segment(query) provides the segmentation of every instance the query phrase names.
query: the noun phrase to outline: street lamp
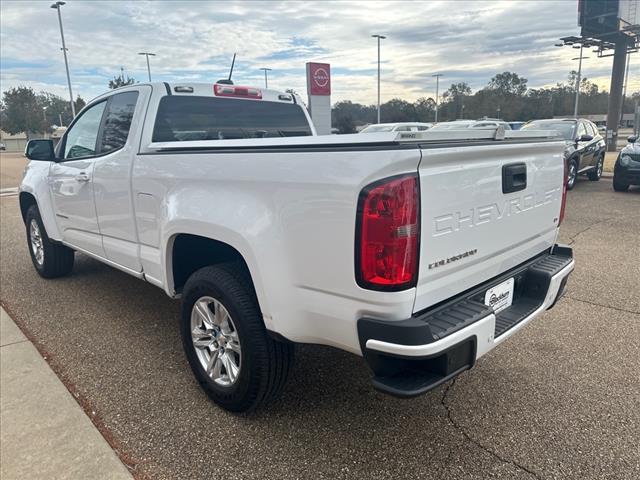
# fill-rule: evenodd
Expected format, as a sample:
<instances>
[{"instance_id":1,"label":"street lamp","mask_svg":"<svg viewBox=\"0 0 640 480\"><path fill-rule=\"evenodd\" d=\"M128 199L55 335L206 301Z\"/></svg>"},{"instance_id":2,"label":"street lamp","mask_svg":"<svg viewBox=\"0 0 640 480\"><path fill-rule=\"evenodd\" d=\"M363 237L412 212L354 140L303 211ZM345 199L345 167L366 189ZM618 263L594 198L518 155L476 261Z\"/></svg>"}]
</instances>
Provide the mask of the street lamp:
<instances>
[{"instance_id":1,"label":"street lamp","mask_svg":"<svg viewBox=\"0 0 640 480\"><path fill-rule=\"evenodd\" d=\"M377 83L377 123L380 124L380 42L382 39L386 39L386 36L375 34L371 36L377 39L377 50L378 54L377 61L378 74Z\"/></svg>"},{"instance_id":2,"label":"street lamp","mask_svg":"<svg viewBox=\"0 0 640 480\"><path fill-rule=\"evenodd\" d=\"M268 73L266 72L273 70L270 68L263 67L259 69L264 71L265 89L269 88L268 87Z\"/></svg>"},{"instance_id":3,"label":"street lamp","mask_svg":"<svg viewBox=\"0 0 640 480\"><path fill-rule=\"evenodd\" d=\"M65 66L68 85L70 97L70 101L71 111L74 118L75 116L75 108L72 91L68 62L67 53L67 49L65 43L62 21L61 16L61 11L60 7L67 3L63 1L58 1L53 4L49 7L57 10L60 31L62 43L62 49L64 56Z\"/></svg>"},{"instance_id":4,"label":"street lamp","mask_svg":"<svg viewBox=\"0 0 640 480\"><path fill-rule=\"evenodd\" d=\"M443 74L437 73L438 74L434 74L431 76L436 78L436 89L435 110L435 118L434 122L437 123L438 121L438 107L439 87L439 78L444 75Z\"/></svg>"},{"instance_id":5,"label":"street lamp","mask_svg":"<svg viewBox=\"0 0 640 480\"><path fill-rule=\"evenodd\" d=\"M148 73L148 79L150 83L151 81L151 76L150 69L149 56L156 56L156 54L148 52L139 52L138 55L142 55L146 56L146 60ZM123 79L124 81L124 76Z\"/></svg>"},{"instance_id":6,"label":"street lamp","mask_svg":"<svg viewBox=\"0 0 640 480\"><path fill-rule=\"evenodd\" d=\"M572 60L579 60L578 72L576 80L575 92L574 111L574 116L576 119L578 115L579 97L580 89L581 75L582 59L588 59L589 57L582 56L584 44L576 45L567 43L567 45L572 45L572 48L580 49L580 53L579 57L572 58ZM556 43L555 46L560 47L564 46L564 43Z\"/></svg>"}]
</instances>

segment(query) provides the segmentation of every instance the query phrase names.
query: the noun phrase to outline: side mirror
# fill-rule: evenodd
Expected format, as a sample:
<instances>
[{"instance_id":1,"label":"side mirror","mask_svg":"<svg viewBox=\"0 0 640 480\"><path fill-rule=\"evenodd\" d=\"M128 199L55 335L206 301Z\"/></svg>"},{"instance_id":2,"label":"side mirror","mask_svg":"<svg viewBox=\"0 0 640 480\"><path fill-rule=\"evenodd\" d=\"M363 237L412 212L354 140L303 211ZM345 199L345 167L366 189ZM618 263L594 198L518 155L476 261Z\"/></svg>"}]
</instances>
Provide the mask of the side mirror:
<instances>
[{"instance_id":1,"label":"side mirror","mask_svg":"<svg viewBox=\"0 0 640 480\"><path fill-rule=\"evenodd\" d=\"M28 159L38 161L55 161L54 145L52 140L48 139L37 139L28 141L25 151L25 155Z\"/></svg>"},{"instance_id":2,"label":"side mirror","mask_svg":"<svg viewBox=\"0 0 640 480\"><path fill-rule=\"evenodd\" d=\"M630 143L636 143L638 139L638 137L634 136L630 136L627 139L629 144Z\"/></svg>"},{"instance_id":3,"label":"side mirror","mask_svg":"<svg viewBox=\"0 0 640 480\"><path fill-rule=\"evenodd\" d=\"M583 135L576 140L576 142L587 142L593 140L593 136L586 134L584 135Z\"/></svg>"}]
</instances>

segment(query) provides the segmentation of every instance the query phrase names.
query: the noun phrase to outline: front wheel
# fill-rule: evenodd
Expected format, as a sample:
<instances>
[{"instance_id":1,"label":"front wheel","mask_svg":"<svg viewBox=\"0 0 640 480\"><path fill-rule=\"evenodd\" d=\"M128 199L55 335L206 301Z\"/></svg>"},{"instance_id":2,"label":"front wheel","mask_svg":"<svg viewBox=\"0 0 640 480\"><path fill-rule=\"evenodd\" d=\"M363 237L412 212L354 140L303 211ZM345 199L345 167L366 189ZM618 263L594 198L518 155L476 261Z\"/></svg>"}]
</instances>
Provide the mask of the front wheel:
<instances>
[{"instance_id":1,"label":"front wheel","mask_svg":"<svg viewBox=\"0 0 640 480\"><path fill-rule=\"evenodd\" d=\"M588 173L588 177L590 181L597 181L601 178L603 170L604 160L604 156L600 156L598 160L596 165L594 169L593 169Z\"/></svg>"},{"instance_id":2,"label":"front wheel","mask_svg":"<svg viewBox=\"0 0 640 480\"><path fill-rule=\"evenodd\" d=\"M32 205L28 210L25 219L27 239L29 251L33 264L38 274L44 278L54 278L66 275L73 269L74 259L74 251L71 249L61 244L52 242L49 238L45 229L38 209L36 205Z\"/></svg>"},{"instance_id":3,"label":"front wheel","mask_svg":"<svg viewBox=\"0 0 640 480\"><path fill-rule=\"evenodd\" d=\"M629 188L630 185L622 182L614 175L613 181L613 185L614 191L619 192L626 192Z\"/></svg>"},{"instance_id":4,"label":"front wheel","mask_svg":"<svg viewBox=\"0 0 640 480\"><path fill-rule=\"evenodd\" d=\"M569 161L568 167L567 184L567 190L572 190L575 185L578 173L578 166L576 161L577 160L573 159Z\"/></svg>"},{"instance_id":5,"label":"front wheel","mask_svg":"<svg viewBox=\"0 0 640 480\"><path fill-rule=\"evenodd\" d=\"M222 264L203 268L195 272L189 279L184 287L181 327L182 340L186 355L195 376L204 390L215 403L228 410L236 412L251 411L275 399L284 386L293 362L293 345L274 340L267 333L253 289L243 269L235 264Z\"/></svg>"}]
</instances>

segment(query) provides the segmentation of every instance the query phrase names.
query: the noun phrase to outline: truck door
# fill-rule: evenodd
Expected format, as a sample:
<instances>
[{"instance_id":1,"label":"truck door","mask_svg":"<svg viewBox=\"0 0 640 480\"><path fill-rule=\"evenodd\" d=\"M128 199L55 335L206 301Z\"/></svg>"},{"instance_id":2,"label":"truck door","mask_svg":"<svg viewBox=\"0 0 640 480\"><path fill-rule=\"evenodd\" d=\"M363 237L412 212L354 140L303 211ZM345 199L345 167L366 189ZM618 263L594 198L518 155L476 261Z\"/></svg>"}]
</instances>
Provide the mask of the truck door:
<instances>
[{"instance_id":1,"label":"truck door","mask_svg":"<svg viewBox=\"0 0 640 480\"><path fill-rule=\"evenodd\" d=\"M94 166L97 154L97 141L107 101L103 100L91 106L78 117L67 131L58 148L58 161L51 166L48 179L57 222L63 241L73 246L100 256L104 255L94 202L93 185Z\"/></svg>"},{"instance_id":2,"label":"truck door","mask_svg":"<svg viewBox=\"0 0 640 480\"><path fill-rule=\"evenodd\" d=\"M146 105L151 90L151 86L136 86L110 96L106 109L98 147L100 155L95 164L94 179L94 191L96 211L106 258L122 266L137 272L143 271L139 258L138 241L131 192L131 178L132 164L139 146L139 131L144 119L144 109L140 105Z\"/></svg>"}]
</instances>

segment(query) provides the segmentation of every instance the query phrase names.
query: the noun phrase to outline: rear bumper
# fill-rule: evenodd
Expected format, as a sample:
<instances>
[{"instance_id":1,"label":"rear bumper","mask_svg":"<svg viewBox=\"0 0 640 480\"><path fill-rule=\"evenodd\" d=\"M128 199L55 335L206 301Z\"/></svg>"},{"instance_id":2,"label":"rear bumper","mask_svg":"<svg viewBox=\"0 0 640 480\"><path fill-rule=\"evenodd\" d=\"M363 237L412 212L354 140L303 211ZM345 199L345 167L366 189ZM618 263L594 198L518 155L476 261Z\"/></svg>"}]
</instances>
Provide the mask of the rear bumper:
<instances>
[{"instance_id":1,"label":"rear bumper","mask_svg":"<svg viewBox=\"0 0 640 480\"><path fill-rule=\"evenodd\" d=\"M474 365L476 360L515 333L546 310L553 307L562 294L568 277L574 267L573 253L570 247L556 245L553 249L487 282L403 321L386 321L363 318L358 321L358 336L363 355L374 373L373 384L379 390L398 396L408 397L425 393ZM483 301L486 290L510 278L514 278L515 282L512 305L496 315L491 307L484 305Z\"/></svg>"}]
</instances>

